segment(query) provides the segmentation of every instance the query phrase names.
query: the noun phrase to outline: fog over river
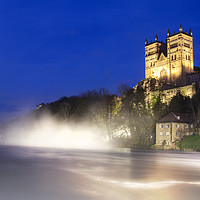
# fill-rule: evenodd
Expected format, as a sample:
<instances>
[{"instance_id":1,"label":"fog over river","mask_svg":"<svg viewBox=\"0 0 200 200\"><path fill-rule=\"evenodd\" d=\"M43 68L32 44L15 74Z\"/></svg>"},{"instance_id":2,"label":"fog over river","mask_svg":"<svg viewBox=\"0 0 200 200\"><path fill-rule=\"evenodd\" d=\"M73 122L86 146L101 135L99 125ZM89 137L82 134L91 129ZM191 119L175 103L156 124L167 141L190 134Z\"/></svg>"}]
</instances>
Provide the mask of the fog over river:
<instances>
[{"instance_id":1,"label":"fog over river","mask_svg":"<svg viewBox=\"0 0 200 200\"><path fill-rule=\"evenodd\" d=\"M126 152L114 149L95 150L35 148L27 147L0 146L0 199L3 200L130 200L157 200L171 200L175 199L188 200L199 200L200 196L200 153L149 151L128 151Z\"/></svg>"}]
</instances>

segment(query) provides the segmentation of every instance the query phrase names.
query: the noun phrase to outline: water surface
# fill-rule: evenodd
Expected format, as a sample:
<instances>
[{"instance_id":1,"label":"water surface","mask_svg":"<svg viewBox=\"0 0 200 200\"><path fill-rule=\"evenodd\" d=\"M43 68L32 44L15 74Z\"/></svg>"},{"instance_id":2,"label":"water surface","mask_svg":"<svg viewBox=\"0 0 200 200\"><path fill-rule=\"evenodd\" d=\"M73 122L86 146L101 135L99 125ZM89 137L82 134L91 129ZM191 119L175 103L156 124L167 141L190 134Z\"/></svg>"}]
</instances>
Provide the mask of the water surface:
<instances>
[{"instance_id":1,"label":"water surface","mask_svg":"<svg viewBox=\"0 0 200 200\"><path fill-rule=\"evenodd\" d=\"M199 200L200 192L200 153L186 152L141 151L123 152L112 150L92 150L70 149L55 149L18 147L0 146L0 200L83 200L153 200L157 199L168 200L178 199L187 200Z\"/></svg>"}]
</instances>

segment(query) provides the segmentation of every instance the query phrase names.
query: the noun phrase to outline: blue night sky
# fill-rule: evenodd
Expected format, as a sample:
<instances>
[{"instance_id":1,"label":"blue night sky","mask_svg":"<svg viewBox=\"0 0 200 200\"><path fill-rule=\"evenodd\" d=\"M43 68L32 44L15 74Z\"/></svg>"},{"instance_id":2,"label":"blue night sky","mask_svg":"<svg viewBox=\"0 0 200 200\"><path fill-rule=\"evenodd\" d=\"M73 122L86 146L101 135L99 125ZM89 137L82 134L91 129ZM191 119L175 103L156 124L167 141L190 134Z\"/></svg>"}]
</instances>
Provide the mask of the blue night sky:
<instances>
[{"instance_id":1,"label":"blue night sky","mask_svg":"<svg viewBox=\"0 0 200 200\"><path fill-rule=\"evenodd\" d=\"M139 81L144 78L144 43L145 39L154 40L156 32L159 38L165 40L168 28L173 32L175 29L176 33L181 23L184 31L192 28L194 39L194 61L196 66L200 66L200 16L199 11L200 1L166 0L62 0L0 0L0 96L0 123L27 111L35 108L35 104L51 102L58 99L63 96L77 95L89 89L96 89L104 87L115 93L118 86L122 83L126 83L132 87Z\"/></svg>"}]
</instances>

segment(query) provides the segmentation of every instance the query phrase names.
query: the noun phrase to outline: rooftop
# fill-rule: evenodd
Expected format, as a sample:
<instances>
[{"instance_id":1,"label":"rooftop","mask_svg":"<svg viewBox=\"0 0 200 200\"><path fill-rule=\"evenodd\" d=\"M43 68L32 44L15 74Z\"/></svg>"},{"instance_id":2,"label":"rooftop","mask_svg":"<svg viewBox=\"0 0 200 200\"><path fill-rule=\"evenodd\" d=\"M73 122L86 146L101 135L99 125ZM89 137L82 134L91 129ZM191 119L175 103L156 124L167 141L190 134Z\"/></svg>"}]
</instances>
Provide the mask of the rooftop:
<instances>
[{"instance_id":1,"label":"rooftop","mask_svg":"<svg viewBox=\"0 0 200 200\"><path fill-rule=\"evenodd\" d=\"M157 121L157 123L169 122L173 122L186 123L191 123L193 122L193 118L191 114L183 113L176 113L172 112L168 114L164 116L164 117Z\"/></svg>"}]
</instances>

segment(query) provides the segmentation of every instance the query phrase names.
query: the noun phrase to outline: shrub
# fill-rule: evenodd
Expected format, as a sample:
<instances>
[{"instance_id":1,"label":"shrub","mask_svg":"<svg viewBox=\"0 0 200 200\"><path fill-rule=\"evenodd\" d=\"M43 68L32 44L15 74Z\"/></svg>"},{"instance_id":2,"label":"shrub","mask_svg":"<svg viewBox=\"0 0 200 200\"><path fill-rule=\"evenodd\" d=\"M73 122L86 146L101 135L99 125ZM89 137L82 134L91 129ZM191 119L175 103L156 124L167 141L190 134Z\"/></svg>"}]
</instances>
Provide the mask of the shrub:
<instances>
[{"instance_id":1,"label":"shrub","mask_svg":"<svg viewBox=\"0 0 200 200\"><path fill-rule=\"evenodd\" d=\"M200 136L198 135L192 135L190 136L184 136L184 137L180 145L181 150L186 149L200 150Z\"/></svg>"}]
</instances>

